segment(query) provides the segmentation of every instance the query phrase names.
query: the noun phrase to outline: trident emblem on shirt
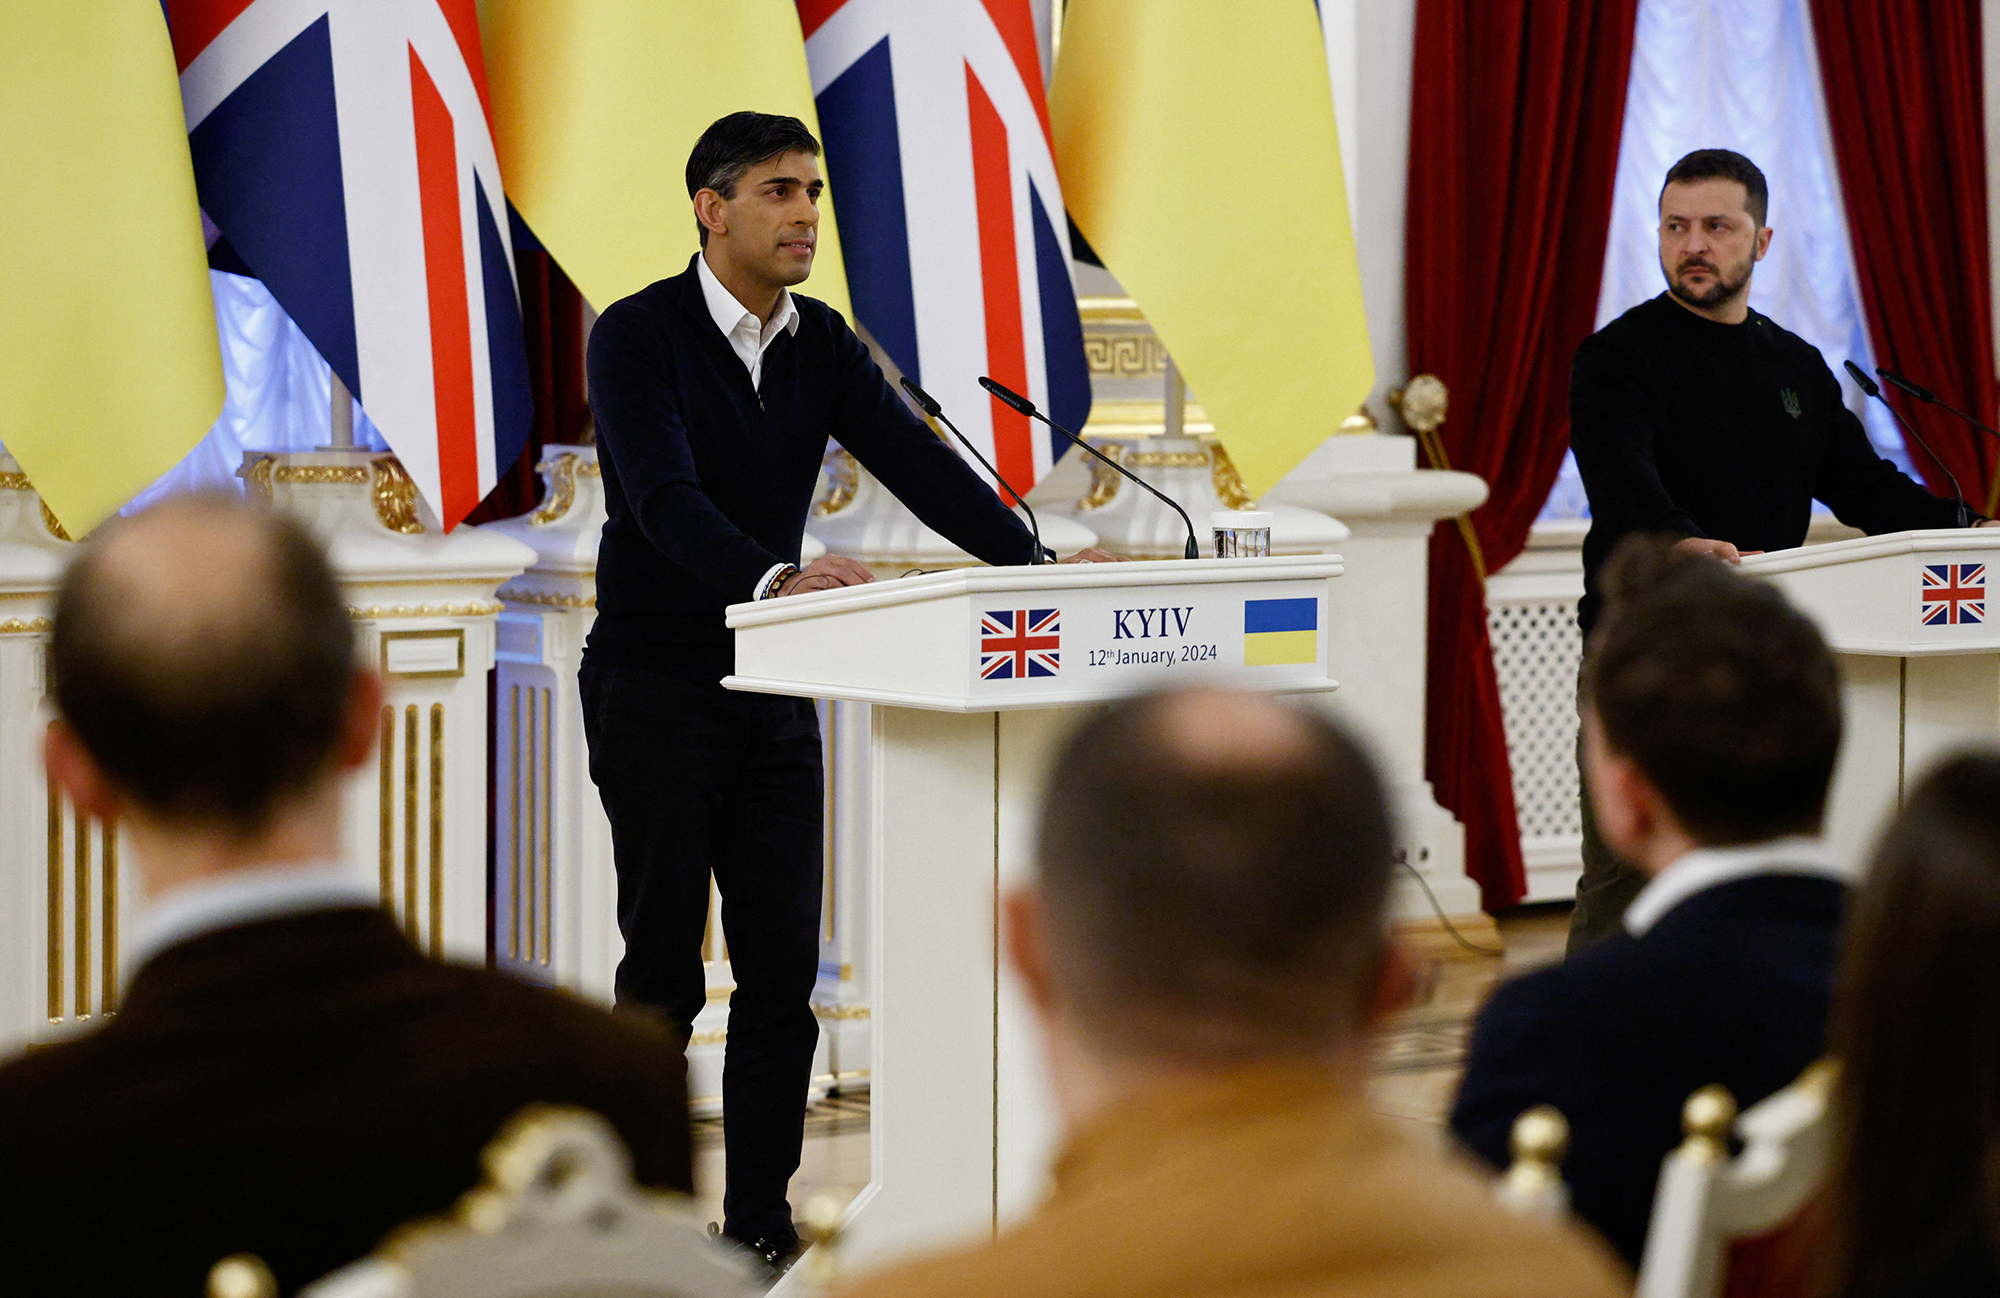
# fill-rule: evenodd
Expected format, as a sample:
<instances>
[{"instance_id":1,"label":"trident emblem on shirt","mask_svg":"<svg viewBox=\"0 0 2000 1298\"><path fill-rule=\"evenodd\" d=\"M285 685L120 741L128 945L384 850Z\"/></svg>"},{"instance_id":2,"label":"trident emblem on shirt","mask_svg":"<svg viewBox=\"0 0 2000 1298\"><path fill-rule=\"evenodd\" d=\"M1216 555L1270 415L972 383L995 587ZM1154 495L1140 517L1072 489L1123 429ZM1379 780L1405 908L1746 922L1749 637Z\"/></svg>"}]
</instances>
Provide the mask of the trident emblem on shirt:
<instances>
[{"instance_id":1,"label":"trident emblem on shirt","mask_svg":"<svg viewBox=\"0 0 2000 1298\"><path fill-rule=\"evenodd\" d=\"M1802 416L1802 406L1798 395L1794 390L1787 388L1780 391L1781 400L1786 413L1795 420Z\"/></svg>"}]
</instances>

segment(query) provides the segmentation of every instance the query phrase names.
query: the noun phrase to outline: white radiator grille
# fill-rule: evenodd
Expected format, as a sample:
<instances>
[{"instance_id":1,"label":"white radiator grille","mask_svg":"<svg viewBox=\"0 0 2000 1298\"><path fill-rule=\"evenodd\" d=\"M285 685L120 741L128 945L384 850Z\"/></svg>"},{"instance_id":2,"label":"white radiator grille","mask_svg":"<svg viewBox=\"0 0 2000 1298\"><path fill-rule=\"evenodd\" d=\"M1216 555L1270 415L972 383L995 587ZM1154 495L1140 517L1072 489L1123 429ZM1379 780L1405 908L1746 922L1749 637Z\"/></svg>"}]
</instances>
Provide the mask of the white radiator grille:
<instances>
[{"instance_id":1,"label":"white radiator grille","mask_svg":"<svg viewBox=\"0 0 2000 1298\"><path fill-rule=\"evenodd\" d=\"M1492 602L1487 614L1500 694L1524 855L1534 856L1536 847L1553 846L1550 839L1574 844L1580 834L1579 784L1574 752L1578 723L1574 693L1581 648L1573 598Z\"/></svg>"}]
</instances>

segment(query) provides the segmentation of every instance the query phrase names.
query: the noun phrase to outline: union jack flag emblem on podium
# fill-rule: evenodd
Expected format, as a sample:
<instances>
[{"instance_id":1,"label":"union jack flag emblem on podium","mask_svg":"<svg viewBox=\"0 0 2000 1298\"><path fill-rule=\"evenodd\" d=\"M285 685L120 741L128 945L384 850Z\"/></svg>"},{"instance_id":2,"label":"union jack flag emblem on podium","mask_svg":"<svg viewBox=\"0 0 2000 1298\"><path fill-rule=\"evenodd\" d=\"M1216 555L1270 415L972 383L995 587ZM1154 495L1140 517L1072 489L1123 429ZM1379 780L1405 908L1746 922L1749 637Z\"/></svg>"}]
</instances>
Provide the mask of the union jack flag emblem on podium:
<instances>
[{"instance_id":1,"label":"union jack flag emblem on podium","mask_svg":"<svg viewBox=\"0 0 2000 1298\"><path fill-rule=\"evenodd\" d=\"M1060 611L1056 609L983 612L980 630L981 678L988 680L1019 679L1056 676L1059 672L1059 629Z\"/></svg>"},{"instance_id":2,"label":"union jack flag emblem on podium","mask_svg":"<svg viewBox=\"0 0 2000 1298\"><path fill-rule=\"evenodd\" d=\"M1921 575L1921 624L1930 626L1984 623L1986 594L1984 564L1924 565Z\"/></svg>"}]
</instances>

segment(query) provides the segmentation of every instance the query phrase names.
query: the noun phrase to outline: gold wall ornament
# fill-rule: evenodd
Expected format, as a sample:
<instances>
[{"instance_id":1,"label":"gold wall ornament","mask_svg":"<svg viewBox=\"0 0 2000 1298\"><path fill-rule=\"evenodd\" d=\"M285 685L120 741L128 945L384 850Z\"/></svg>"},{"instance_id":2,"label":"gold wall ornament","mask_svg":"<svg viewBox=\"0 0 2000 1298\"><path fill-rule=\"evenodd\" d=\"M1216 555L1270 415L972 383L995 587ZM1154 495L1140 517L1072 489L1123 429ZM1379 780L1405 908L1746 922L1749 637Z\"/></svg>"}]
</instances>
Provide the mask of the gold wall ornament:
<instances>
[{"instance_id":1,"label":"gold wall ornament","mask_svg":"<svg viewBox=\"0 0 2000 1298\"><path fill-rule=\"evenodd\" d=\"M813 1012L819 1019L838 1021L862 1021L871 1019L872 1015L870 1007L862 1005L827 1006L821 1005L813 1005Z\"/></svg>"},{"instance_id":2,"label":"gold wall ornament","mask_svg":"<svg viewBox=\"0 0 2000 1298\"><path fill-rule=\"evenodd\" d=\"M1114 499L1124 479L1113 466L1092 455L1089 463L1091 478L1089 489L1076 506L1077 513L1084 513L1105 507ZM1126 451L1124 444L1119 442L1107 442L1095 448L1106 458L1114 462L1123 462Z\"/></svg>"},{"instance_id":3,"label":"gold wall ornament","mask_svg":"<svg viewBox=\"0 0 2000 1298\"><path fill-rule=\"evenodd\" d=\"M24 634L43 633L52 631L53 626L52 619L45 617L30 619L10 619L0 622L0 634Z\"/></svg>"},{"instance_id":4,"label":"gold wall ornament","mask_svg":"<svg viewBox=\"0 0 2000 1298\"><path fill-rule=\"evenodd\" d=\"M406 617L474 617L498 614L504 610L504 605L497 601L472 603L408 604L349 606L348 613L351 620L363 620Z\"/></svg>"},{"instance_id":5,"label":"gold wall ornament","mask_svg":"<svg viewBox=\"0 0 2000 1298\"><path fill-rule=\"evenodd\" d=\"M267 506L273 503L273 473L278 464L274 455L264 454L250 461L239 470L239 476L244 478L248 491L253 494Z\"/></svg>"},{"instance_id":6,"label":"gold wall ornament","mask_svg":"<svg viewBox=\"0 0 2000 1298\"><path fill-rule=\"evenodd\" d=\"M544 501L530 516L529 525L534 527L547 526L566 516L574 506L576 490L575 481L580 457L572 452L562 452L544 461L540 467L547 472L547 490Z\"/></svg>"},{"instance_id":7,"label":"gold wall ornament","mask_svg":"<svg viewBox=\"0 0 2000 1298\"><path fill-rule=\"evenodd\" d=\"M1087 369L1091 377L1126 380L1151 378L1165 374L1167 366L1167 351L1155 335L1127 332L1086 332L1083 337Z\"/></svg>"},{"instance_id":8,"label":"gold wall ornament","mask_svg":"<svg viewBox=\"0 0 2000 1298\"><path fill-rule=\"evenodd\" d=\"M838 513L852 502L858 489L859 465L851 453L837 445L830 445L823 456L822 471L826 480L825 495L813 505L813 515L823 517Z\"/></svg>"},{"instance_id":9,"label":"gold wall ornament","mask_svg":"<svg viewBox=\"0 0 2000 1298\"><path fill-rule=\"evenodd\" d=\"M564 609L595 609L597 598L593 595L581 595L536 591L522 588L506 587L496 592L497 597L505 602Z\"/></svg>"},{"instance_id":10,"label":"gold wall ornament","mask_svg":"<svg viewBox=\"0 0 2000 1298\"><path fill-rule=\"evenodd\" d=\"M1343 419L1335 431L1337 435L1379 434L1380 426L1365 404L1356 411L1358 412Z\"/></svg>"},{"instance_id":11,"label":"gold wall ornament","mask_svg":"<svg viewBox=\"0 0 2000 1298\"><path fill-rule=\"evenodd\" d=\"M39 502L43 525L48 533L56 539L63 541L71 541L72 539L62 525L45 500Z\"/></svg>"},{"instance_id":12,"label":"gold wall ornament","mask_svg":"<svg viewBox=\"0 0 2000 1298\"><path fill-rule=\"evenodd\" d=\"M577 456L576 474L581 477L590 478L601 477L602 468L600 462L595 459L585 459Z\"/></svg>"},{"instance_id":13,"label":"gold wall ornament","mask_svg":"<svg viewBox=\"0 0 2000 1298\"><path fill-rule=\"evenodd\" d=\"M403 534L418 534L426 530L420 518L417 488L399 459L391 454L373 459L368 473L373 505L379 521L389 530Z\"/></svg>"},{"instance_id":14,"label":"gold wall ornament","mask_svg":"<svg viewBox=\"0 0 2000 1298\"><path fill-rule=\"evenodd\" d=\"M34 489L26 473L10 472L0 472L0 490L29 491Z\"/></svg>"},{"instance_id":15,"label":"gold wall ornament","mask_svg":"<svg viewBox=\"0 0 2000 1298\"><path fill-rule=\"evenodd\" d=\"M1223 445L1218 441L1209 444L1213 490L1225 508L1231 510L1251 510L1255 508L1255 502Z\"/></svg>"}]
</instances>

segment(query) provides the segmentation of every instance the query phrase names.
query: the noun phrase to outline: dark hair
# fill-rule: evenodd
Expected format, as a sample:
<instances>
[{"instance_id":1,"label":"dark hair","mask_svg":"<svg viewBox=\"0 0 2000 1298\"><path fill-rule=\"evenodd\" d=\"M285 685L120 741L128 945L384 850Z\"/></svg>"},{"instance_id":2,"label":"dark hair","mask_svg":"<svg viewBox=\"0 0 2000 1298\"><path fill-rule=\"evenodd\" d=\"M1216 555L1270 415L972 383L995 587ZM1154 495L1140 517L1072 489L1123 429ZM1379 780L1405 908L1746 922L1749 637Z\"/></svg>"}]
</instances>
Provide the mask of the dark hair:
<instances>
[{"instance_id":1,"label":"dark hair","mask_svg":"<svg viewBox=\"0 0 2000 1298\"><path fill-rule=\"evenodd\" d=\"M1887 828L1852 908L1829 1036L1842 1069L1835 1094L1832 1163L1826 1195L1834 1293L1874 1292L1970 1243L1991 1249L2000 1236L2000 963L1993 955L2000 938L2000 756L1986 753L1951 758L1921 782Z\"/></svg>"},{"instance_id":2,"label":"dark hair","mask_svg":"<svg viewBox=\"0 0 2000 1298\"><path fill-rule=\"evenodd\" d=\"M1259 697L1205 692L1145 695L1115 704L1086 723L1069 742L1052 771L1039 837L1037 867L1048 916L1052 976L1093 1033L1123 1050L1199 1059L1323 1052L1352 1028L1373 986L1383 947L1393 844L1382 785L1367 752L1325 717ZM1283 710L1272 720L1296 738L1235 760L1190 750L1189 705L1205 699L1213 706Z\"/></svg>"},{"instance_id":3,"label":"dark hair","mask_svg":"<svg viewBox=\"0 0 2000 1298\"><path fill-rule=\"evenodd\" d=\"M1591 639L1582 675L1582 699L1596 715L1608 747L1636 763L1690 834L1711 846L1755 842L1789 833L1817 833L1841 739L1842 719L1837 666L1817 628L1773 586L1709 557L1674 551L1671 538L1634 536L1621 543L1604 569L1605 612Z\"/></svg>"},{"instance_id":4,"label":"dark hair","mask_svg":"<svg viewBox=\"0 0 2000 1298\"><path fill-rule=\"evenodd\" d=\"M1676 162L1667 174L1660 193L1660 202L1664 199L1665 188L1674 183L1688 183L1711 179L1724 179L1741 183L1746 191L1746 209L1760 228L1764 225L1768 211L1768 184L1762 171L1746 156L1728 149L1708 148L1693 151Z\"/></svg>"},{"instance_id":5,"label":"dark hair","mask_svg":"<svg viewBox=\"0 0 2000 1298\"><path fill-rule=\"evenodd\" d=\"M219 495L181 498L92 536L68 569L57 595L50 647L54 706L110 781L143 807L169 821L215 825L247 838L263 831L284 797L304 791L331 769L340 742L354 667L354 641L345 603L318 544L294 520ZM203 600L201 591L161 614L162 598L134 591L131 578L105 557L120 532L163 510L183 514L223 535L249 524L253 559L228 576L243 583L225 598ZM175 556L186 567L215 562L208 553Z\"/></svg>"},{"instance_id":6,"label":"dark hair","mask_svg":"<svg viewBox=\"0 0 2000 1298\"><path fill-rule=\"evenodd\" d=\"M690 200L703 188L714 190L725 199L734 199L736 184L751 166L790 152L804 152L817 158L822 150L819 142L801 120L788 116L742 111L718 119L705 130L690 154L686 167L686 182ZM702 247L706 245L708 230L697 220L698 234Z\"/></svg>"}]
</instances>

